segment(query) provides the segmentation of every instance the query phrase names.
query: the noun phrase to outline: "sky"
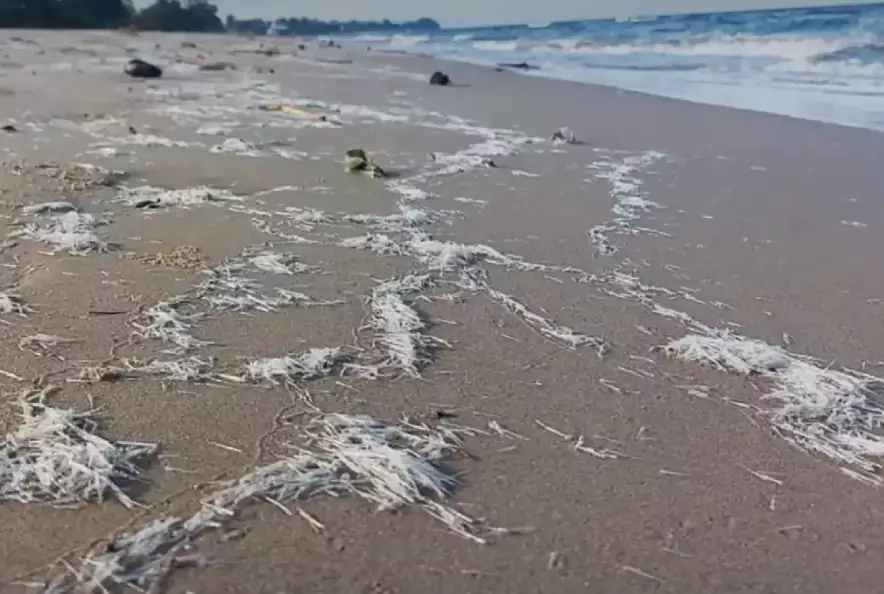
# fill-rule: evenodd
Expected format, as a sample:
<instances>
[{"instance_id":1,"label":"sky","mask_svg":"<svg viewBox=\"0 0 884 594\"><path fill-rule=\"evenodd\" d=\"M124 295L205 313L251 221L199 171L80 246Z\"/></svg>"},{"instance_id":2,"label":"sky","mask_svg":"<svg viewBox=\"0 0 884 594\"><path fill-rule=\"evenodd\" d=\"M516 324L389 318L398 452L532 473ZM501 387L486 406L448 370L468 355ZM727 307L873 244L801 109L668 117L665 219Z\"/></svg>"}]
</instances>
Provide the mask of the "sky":
<instances>
[{"instance_id":1,"label":"sky","mask_svg":"<svg viewBox=\"0 0 884 594\"><path fill-rule=\"evenodd\" d=\"M413 19L425 16L433 18L450 27L492 24L522 23L543 24L555 20L571 20L637 14L657 14L669 12L705 12L715 10L730 10L803 6L811 4L829 5L863 3L859 0L815 2L811 0L443 0L371 0L274 0L212 0L219 8L219 15L233 14L239 18L257 17L271 19L278 17L304 16L329 20L376 20L387 18L395 21ZM140 0L135 4L142 5L152 0Z\"/></svg>"}]
</instances>

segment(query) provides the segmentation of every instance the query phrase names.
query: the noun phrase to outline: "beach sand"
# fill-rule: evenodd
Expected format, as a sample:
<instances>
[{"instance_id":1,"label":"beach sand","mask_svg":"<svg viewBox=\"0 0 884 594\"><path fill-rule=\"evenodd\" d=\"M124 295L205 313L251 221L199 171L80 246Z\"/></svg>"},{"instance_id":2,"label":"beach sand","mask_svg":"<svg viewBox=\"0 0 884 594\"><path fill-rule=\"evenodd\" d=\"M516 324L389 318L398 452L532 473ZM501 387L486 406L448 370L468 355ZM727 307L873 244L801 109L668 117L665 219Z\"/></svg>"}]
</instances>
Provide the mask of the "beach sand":
<instances>
[{"instance_id":1,"label":"beach sand","mask_svg":"<svg viewBox=\"0 0 884 594\"><path fill-rule=\"evenodd\" d=\"M13 233L32 221L24 205L64 199L103 223L94 230L113 249L70 256L22 236L3 246L0 290L19 296L29 312L2 315L2 430L13 434L21 421L17 400L28 386L58 385L49 405L95 411L104 438L159 445L139 481L125 485L137 508L111 500L62 506L7 501L0 505L2 592L27 592L58 577L59 592L71 592L95 567L82 559L120 549L119 536L170 517L189 517L229 481L315 445L303 440L303 425L320 411L472 428L460 452L444 465L460 482L443 503L477 520L470 533L487 544L462 538L415 505L386 511L351 493L272 504L255 496L172 550L155 579L131 585L172 593L641 592L873 592L884 577L880 559L878 470L859 438L873 441L881 402L870 400L807 425L830 437L852 426L839 461L785 430L770 394L777 383L773 368L747 376L668 356L654 347L719 327L818 359L817 374L844 367L876 375L884 358L878 320L884 306L880 188L884 142L878 133L664 99L411 56L316 49L294 56L295 40L271 40L283 53L272 58L255 53L259 40L202 36L187 50L177 34L3 32L0 109L19 132L1 133L0 211ZM306 267L289 276L246 267L231 274L259 282L250 297L273 301L279 287L305 295L265 311L215 311L191 290L222 264L251 247L294 255ZM408 338L427 359L415 368L383 360L385 335L368 327L372 291L391 279L426 272L435 283L403 299L427 324ZM225 381L253 360L339 346L359 365L380 365L378 379L356 378L348 367L285 387ZM159 340L133 336L150 307L188 293L193 338L213 343L175 354ZM84 367L191 358L206 362L195 382L141 373L121 381L73 382ZM213 202L142 209L119 200L145 186L171 189L213 187ZM184 58L157 81L133 81L121 73L127 50L165 63ZM386 181L344 171L344 151L361 147L394 177ZM388 237L390 254L352 248L340 242L371 233ZM161 258L180 246L195 246L204 259L182 269ZM43 352L18 346L37 333L70 339ZM582 143L556 146L548 139L559 126L570 126ZM237 70L203 73L186 61L232 61ZM425 81L438 68L450 73L455 85L431 88ZM308 113L280 113L258 107L285 103ZM69 177L33 166L53 161L67 169ZM77 162L125 173L117 176L73 167ZM577 347L568 329L590 338ZM127 591L108 578L107 592Z\"/></svg>"}]
</instances>

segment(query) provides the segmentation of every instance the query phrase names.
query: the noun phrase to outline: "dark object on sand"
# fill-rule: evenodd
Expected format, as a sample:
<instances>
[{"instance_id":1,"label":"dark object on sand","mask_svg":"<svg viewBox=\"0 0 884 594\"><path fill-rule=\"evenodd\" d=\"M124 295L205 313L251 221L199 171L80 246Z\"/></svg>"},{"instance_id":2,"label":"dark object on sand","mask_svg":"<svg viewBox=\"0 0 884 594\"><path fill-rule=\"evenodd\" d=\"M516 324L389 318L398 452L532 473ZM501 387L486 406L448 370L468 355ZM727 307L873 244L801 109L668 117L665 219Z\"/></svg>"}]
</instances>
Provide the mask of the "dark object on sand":
<instances>
[{"instance_id":1,"label":"dark object on sand","mask_svg":"<svg viewBox=\"0 0 884 594\"><path fill-rule=\"evenodd\" d=\"M132 126L130 125L128 128L129 133L135 135L139 134L138 133L136 129Z\"/></svg>"},{"instance_id":2,"label":"dark object on sand","mask_svg":"<svg viewBox=\"0 0 884 594\"><path fill-rule=\"evenodd\" d=\"M16 127L10 124L6 125L4 125L1 129L5 132L14 133L19 131Z\"/></svg>"},{"instance_id":3,"label":"dark object on sand","mask_svg":"<svg viewBox=\"0 0 884 594\"><path fill-rule=\"evenodd\" d=\"M364 150L360 149L351 149L345 152L345 158L346 168L348 172L353 173L361 172L373 178L386 178L390 176L380 167L372 162L367 156Z\"/></svg>"},{"instance_id":4,"label":"dark object on sand","mask_svg":"<svg viewBox=\"0 0 884 594\"><path fill-rule=\"evenodd\" d=\"M129 62L125 68L125 73L134 78L158 78L162 76L163 71L159 67L139 59L134 59L129 61Z\"/></svg>"},{"instance_id":5,"label":"dark object on sand","mask_svg":"<svg viewBox=\"0 0 884 594\"><path fill-rule=\"evenodd\" d=\"M526 62L519 62L517 63L499 63L498 66L504 68L516 69L527 70L539 70L540 68L536 66L531 65Z\"/></svg>"},{"instance_id":6,"label":"dark object on sand","mask_svg":"<svg viewBox=\"0 0 884 594\"><path fill-rule=\"evenodd\" d=\"M235 70L236 68L235 64L228 62L211 62L207 63L204 63L199 66L199 70L204 71L214 71Z\"/></svg>"},{"instance_id":7,"label":"dark object on sand","mask_svg":"<svg viewBox=\"0 0 884 594\"><path fill-rule=\"evenodd\" d=\"M306 51L307 47L305 43L304 45L303 43L297 46L299 51Z\"/></svg>"},{"instance_id":8,"label":"dark object on sand","mask_svg":"<svg viewBox=\"0 0 884 594\"><path fill-rule=\"evenodd\" d=\"M351 149L346 151L345 156L345 160L347 171L352 172L357 172L364 171L368 164L368 159L364 150L360 149Z\"/></svg>"},{"instance_id":9,"label":"dark object on sand","mask_svg":"<svg viewBox=\"0 0 884 594\"><path fill-rule=\"evenodd\" d=\"M195 43L189 41L185 41L181 43L181 47L183 48L196 49L197 47Z\"/></svg>"},{"instance_id":10,"label":"dark object on sand","mask_svg":"<svg viewBox=\"0 0 884 594\"><path fill-rule=\"evenodd\" d=\"M153 199L146 199L136 203L135 206L136 208L145 209L154 209L159 208L160 204L159 200Z\"/></svg>"},{"instance_id":11,"label":"dark object on sand","mask_svg":"<svg viewBox=\"0 0 884 594\"><path fill-rule=\"evenodd\" d=\"M552 135L551 140L554 144L577 144L576 136L571 129L567 127L563 127L558 130Z\"/></svg>"},{"instance_id":12,"label":"dark object on sand","mask_svg":"<svg viewBox=\"0 0 884 594\"><path fill-rule=\"evenodd\" d=\"M450 78L447 74L437 71L432 74L429 81L430 85L437 86L446 86L450 84Z\"/></svg>"}]
</instances>

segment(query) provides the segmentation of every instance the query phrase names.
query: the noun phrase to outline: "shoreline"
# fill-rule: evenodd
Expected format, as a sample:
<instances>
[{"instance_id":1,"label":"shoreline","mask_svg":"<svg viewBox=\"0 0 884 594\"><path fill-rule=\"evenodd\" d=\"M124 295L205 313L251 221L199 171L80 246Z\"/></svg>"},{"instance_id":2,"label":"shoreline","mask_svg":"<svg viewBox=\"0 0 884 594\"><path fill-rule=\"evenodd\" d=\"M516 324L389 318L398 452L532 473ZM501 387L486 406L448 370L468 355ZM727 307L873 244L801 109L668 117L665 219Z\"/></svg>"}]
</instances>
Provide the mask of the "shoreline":
<instances>
[{"instance_id":1,"label":"shoreline","mask_svg":"<svg viewBox=\"0 0 884 594\"><path fill-rule=\"evenodd\" d=\"M884 289L876 227L884 216L877 193L884 143L863 131L574 83L492 74L481 67L412 57L378 60L375 53L353 55L353 64L236 55L238 70L218 74L182 69L148 86L129 82L107 62L82 60L68 72L5 73L0 85L17 91L0 101L31 114L16 121L23 132L6 136L17 159L81 161L132 173L122 184L64 191L37 171L3 174L3 216L39 226L21 207L61 195L101 221L92 244L119 242L121 251L68 257L23 234L5 253L4 283L32 310L8 319L3 370L26 379L35 371L58 371L61 391L49 404L101 410L101 436L161 445L135 498L149 507L143 515L110 501L69 510L16 502L0 505L0 521L15 527L0 544L3 583L38 569L31 581L71 573L44 565L73 548L69 562L83 570L83 545L109 535L117 551L131 551L120 535L161 520L201 518L198 531L174 523L160 541L177 555L201 554L210 563L171 571L164 591L254 592L259 591L476 592L609 590L695 592L793 588L824 592L845 585L868 592L880 581L876 533L878 461L869 453L882 412L873 399L840 428L853 442L817 430L813 417L779 416L775 388L796 399L823 394L791 372L862 383L860 375L826 376L842 366L873 372L882 343L873 325ZM326 422L331 414L367 414L424 453L443 442L458 483L445 498L419 493L397 513L374 512L382 489L358 467L347 467L361 489L330 481L340 498L263 491L253 474L304 451L326 465L345 459ZM722 363L679 361L679 338L708 349L716 328L729 328L777 360L745 376ZM161 44L171 58L184 35L101 36L100 51L113 58L126 43ZM364 147L394 178L378 180L343 172L343 152ZM55 97L38 102L35 94L47 77L80 93L76 107L96 105L104 113L85 119ZM81 366L107 360L125 379L77 384ZM50 59L84 34L47 33L38 39ZM191 246L203 257L192 269L166 266L175 248ZM126 561L150 583L147 561L163 563L163 553L150 550ZM82 342L24 348L17 346L37 332ZM560 126L570 126L585 145L552 145L547 138ZM431 88L424 79L440 64L461 87ZM227 58L227 39L199 38L200 52ZM258 109L257 105L293 104L307 116ZM21 422L10 405L0 416L11 432ZM90 317L98 309L128 311L126 316ZM258 362L290 357L283 370ZM150 195L157 208L135 207ZM296 467L285 481L304 480ZM28 383L8 380L10 393ZM100 548L91 559L109 562Z\"/></svg>"},{"instance_id":2,"label":"shoreline","mask_svg":"<svg viewBox=\"0 0 884 594\"><path fill-rule=\"evenodd\" d=\"M419 52L409 52L405 50L385 49L373 49L372 53L421 59L428 59L443 63L471 66L501 73L505 72L531 78L535 78L545 81L580 85L611 90L625 94L632 94L669 101L683 102L692 105L728 109L766 116L773 116L805 122L835 126L877 133L884 133L884 129L872 128L858 124L816 118L782 112L766 111L758 109L683 97L676 97L645 91L631 89L611 83L607 84L600 82L583 81L553 76L541 66L526 72L516 68L501 68L500 63L483 63L479 61L458 60L448 57ZM353 47L351 51L358 52L364 51Z\"/></svg>"}]
</instances>

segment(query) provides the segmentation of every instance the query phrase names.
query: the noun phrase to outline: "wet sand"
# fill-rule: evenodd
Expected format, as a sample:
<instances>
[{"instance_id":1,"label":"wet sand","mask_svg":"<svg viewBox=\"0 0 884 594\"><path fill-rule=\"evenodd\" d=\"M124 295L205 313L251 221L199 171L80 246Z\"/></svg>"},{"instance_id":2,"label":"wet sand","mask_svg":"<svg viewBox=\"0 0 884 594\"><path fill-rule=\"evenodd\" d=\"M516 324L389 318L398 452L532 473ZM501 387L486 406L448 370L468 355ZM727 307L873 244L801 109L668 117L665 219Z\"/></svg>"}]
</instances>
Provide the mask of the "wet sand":
<instances>
[{"instance_id":1,"label":"wet sand","mask_svg":"<svg viewBox=\"0 0 884 594\"><path fill-rule=\"evenodd\" d=\"M467 438L466 451L451 463L461 480L449 505L504 531L483 533L485 546L458 537L417 508L381 513L363 499L318 497L297 505L325 525L318 533L301 517L259 500L245 506L221 528L201 534L188 551L204 561L174 568L157 590L176 593L415 592L872 592L881 582L878 489L846 476L834 461L793 448L771 425L765 381L678 361L652 349L691 332L682 322L652 313L646 301L623 297L607 272L635 270L643 282L681 296L652 298L715 328L737 322L739 334L778 344L787 332L795 352L874 374L883 348L877 323L884 291L879 237L882 137L877 133L663 99L414 57L357 53L288 55L296 42L280 42L277 58L229 50L257 48L254 41L199 37L196 50L181 49L181 36L18 32L37 45L13 41L3 33L0 113L13 114L18 133L1 133L7 162L87 163L130 174L123 186L151 185L174 189L211 185L245 197L238 206L276 215L245 213L224 203L144 211L115 201L120 186L68 190L43 177L0 172L2 215L13 221L25 204L64 199L109 222L98 230L120 250L72 257L22 239L2 252L4 288L34 308L26 317L3 315L1 369L29 381L3 378L2 429L15 431L18 393L41 374L61 388L52 403L99 409L102 436L160 444L160 453L130 494L146 508L129 510L111 500L70 509L5 501L0 509L3 591L18 592L57 574L99 541L171 515L192 514L220 484L291 453L302 418L285 415L306 409L295 392L273 387L144 379L86 384L66 382L92 361L163 356L158 341L129 339L144 310L205 280L199 270L153 266L142 257L190 244L200 249L211 268L253 244L293 253L316 270L279 279L250 272L269 286L286 286L337 305L283 307L271 313L214 313L196 323L195 336L216 342L199 353L214 358L213 372L233 373L244 361L329 346L373 347L364 329L366 298L381 280L426 269L413 255L383 255L337 246L340 239L367 233L363 224L291 225L285 207L314 208L329 213L395 214L398 202L440 217L422 230L441 240L486 245L531 262L582 269L531 271L481 262L491 286L560 325L608 341L610 351L600 358L592 346L569 348L494 302L487 291L448 300L460 268L415 302L434 336L446 341L420 375L371 380L336 375L300 383L321 411L365 414L395 422L402 414L436 423L440 415L486 432ZM159 82L133 82L120 73L127 45L167 62L177 55L235 62L238 70L218 74L174 67ZM658 203L609 237L619 252L600 255L586 231L616 219L613 208L625 194ZM376 180L344 172L343 152L359 146L400 179ZM258 111L255 106L297 100L342 125L325 127L313 119ZM18 348L19 339L39 332L78 340L42 358ZM211 152L230 136L253 143L264 157ZM586 144L554 146L546 139L565 124ZM431 89L424 80L441 67L457 85ZM399 182L432 193L432 199L404 201ZM184 147L146 146L148 135L192 144ZM287 244L280 233L300 236L319 243ZM96 51L95 57L61 51L71 46ZM494 160L495 168L476 166L477 153ZM316 59L344 57L353 63L327 64ZM463 169L438 175L448 161ZM494 432L492 420L513 434Z\"/></svg>"}]
</instances>

